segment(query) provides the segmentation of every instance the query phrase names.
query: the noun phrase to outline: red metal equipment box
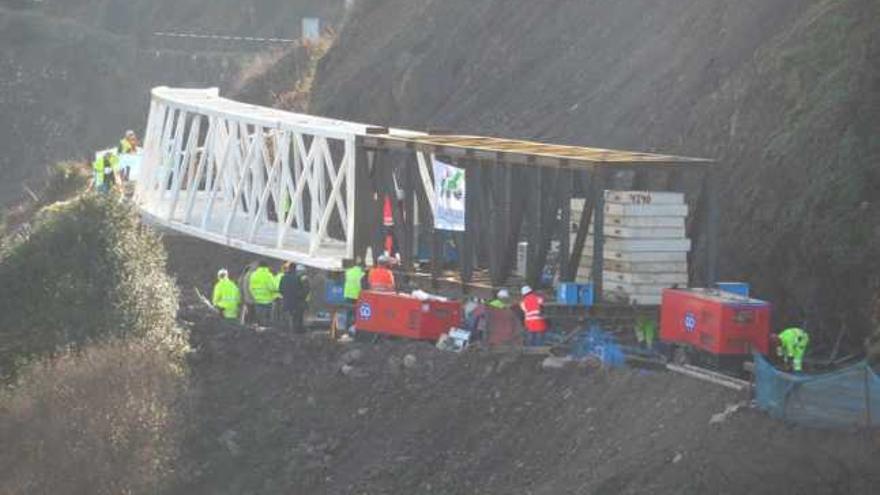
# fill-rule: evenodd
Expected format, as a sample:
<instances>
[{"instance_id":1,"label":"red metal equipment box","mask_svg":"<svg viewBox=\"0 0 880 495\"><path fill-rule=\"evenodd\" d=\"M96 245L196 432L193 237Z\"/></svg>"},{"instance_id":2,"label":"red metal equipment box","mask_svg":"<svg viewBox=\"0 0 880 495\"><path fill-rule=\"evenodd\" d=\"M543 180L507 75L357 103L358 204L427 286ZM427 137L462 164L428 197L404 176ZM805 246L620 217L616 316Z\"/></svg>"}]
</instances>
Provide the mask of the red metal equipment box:
<instances>
[{"instance_id":1,"label":"red metal equipment box","mask_svg":"<svg viewBox=\"0 0 880 495\"><path fill-rule=\"evenodd\" d=\"M356 330L420 340L436 340L443 334L460 324L462 313L461 303L456 301L423 301L409 295L384 292L363 291L357 303L355 326Z\"/></svg>"},{"instance_id":2,"label":"red metal equipment box","mask_svg":"<svg viewBox=\"0 0 880 495\"><path fill-rule=\"evenodd\" d=\"M660 335L661 340L668 343L685 344L718 356L745 355L750 354L753 350L766 355L769 349L770 315L770 304L763 301L712 289L664 289L662 296Z\"/></svg>"}]
</instances>

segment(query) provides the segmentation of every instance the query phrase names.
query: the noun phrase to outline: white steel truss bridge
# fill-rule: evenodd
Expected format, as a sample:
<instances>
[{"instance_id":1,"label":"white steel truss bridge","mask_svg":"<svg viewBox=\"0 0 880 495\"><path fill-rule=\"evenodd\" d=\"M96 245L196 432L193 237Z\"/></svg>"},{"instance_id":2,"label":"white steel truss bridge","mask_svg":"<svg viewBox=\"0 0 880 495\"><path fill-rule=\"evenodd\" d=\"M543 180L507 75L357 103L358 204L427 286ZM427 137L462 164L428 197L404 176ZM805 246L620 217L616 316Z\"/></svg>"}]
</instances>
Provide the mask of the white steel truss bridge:
<instances>
[{"instance_id":1,"label":"white steel truss bridge","mask_svg":"<svg viewBox=\"0 0 880 495\"><path fill-rule=\"evenodd\" d=\"M633 171L633 187L640 177L664 176L669 187L681 189L683 172L699 172L704 179L694 201L697 214L690 237L703 239L706 278L711 281L715 273L717 214L712 160L478 136L418 132L349 122L256 106L219 97L218 89L184 89L161 87L153 89L140 172L133 197L147 221L181 233L267 257L287 260L324 270L339 270L372 247L375 256L382 245L379 233L389 230L383 223L383 200L395 202L393 233L398 238L405 271L413 268L413 254L419 245L418 232L427 226L433 235L431 251L432 278L438 274L438 237L433 226L435 195L432 164L435 156L466 170L466 231L456 234L462 282L468 282L474 269L487 269L494 284L501 284L510 273L519 239L528 239L530 266L542 266L553 238L561 242L562 278L574 275L589 229L594 229L592 278L601 280L603 253L603 191L616 170ZM586 197L574 244L569 247L570 197ZM536 271L526 277L530 282L539 275Z\"/></svg>"},{"instance_id":2,"label":"white steel truss bridge","mask_svg":"<svg viewBox=\"0 0 880 495\"><path fill-rule=\"evenodd\" d=\"M371 131L369 126L256 106L221 98L217 89L182 89L159 87L153 90L144 144L144 152L140 178L135 187L135 202L150 222L179 232L261 255L288 260L323 269L340 269L344 261L354 258L355 202L358 139ZM401 135L413 136L418 133L393 131Z\"/></svg>"}]
</instances>

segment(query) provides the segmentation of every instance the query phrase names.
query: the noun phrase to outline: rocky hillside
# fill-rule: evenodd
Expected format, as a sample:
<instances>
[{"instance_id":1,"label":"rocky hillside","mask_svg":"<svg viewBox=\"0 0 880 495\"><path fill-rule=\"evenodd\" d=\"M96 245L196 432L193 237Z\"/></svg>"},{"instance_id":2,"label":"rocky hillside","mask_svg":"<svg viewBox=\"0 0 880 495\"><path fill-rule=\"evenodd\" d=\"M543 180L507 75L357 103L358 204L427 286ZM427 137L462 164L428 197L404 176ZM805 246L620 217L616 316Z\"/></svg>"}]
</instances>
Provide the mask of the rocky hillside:
<instances>
[{"instance_id":1,"label":"rocky hillside","mask_svg":"<svg viewBox=\"0 0 880 495\"><path fill-rule=\"evenodd\" d=\"M880 35L880 3L870 0L635 0L624 2L554 0L543 1L367 0L360 7L319 69L311 110L333 116L419 128L431 127L588 145L662 151L718 158L723 171L722 277L751 282L759 295L775 302L780 325L787 315L805 319L820 346L844 332L843 341L858 349L869 327L869 302L880 277L876 253L880 247Z\"/></svg>"}]
</instances>

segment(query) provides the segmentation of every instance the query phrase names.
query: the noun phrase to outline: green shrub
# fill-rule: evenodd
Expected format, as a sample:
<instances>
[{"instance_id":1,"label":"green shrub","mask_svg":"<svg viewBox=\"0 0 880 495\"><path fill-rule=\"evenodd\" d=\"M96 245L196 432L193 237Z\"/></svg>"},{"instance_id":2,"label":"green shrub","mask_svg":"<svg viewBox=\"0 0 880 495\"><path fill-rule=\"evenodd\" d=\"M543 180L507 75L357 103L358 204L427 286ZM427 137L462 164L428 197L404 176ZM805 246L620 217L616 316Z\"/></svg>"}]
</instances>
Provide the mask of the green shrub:
<instances>
[{"instance_id":1,"label":"green shrub","mask_svg":"<svg viewBox=\"0 0 880 495\"><path fill-rule=\"evenodd\" d=\"M41 194L41 199L43 204L66 200L80 193L86 189L92 176L91 169L85 164L74 162L61 162L49 167L46 185Z\"/></svg>"},{"instance_id":2,"label":"green shrub","mask_svg":"<svg viewBox=\"0 0 880 495\"><path fill-rule=\"evenodd\" d=\"M115 197L89 194L68 202L51 205L37 213L30 236L10 249L0 264L0 376L9 379L20 365L37 357L49 355L66 348L80 348L88 343L115 337L137 336L176 349L182 349L183 341L176 328L177 293L173 282L165 271L165 252L158 238L141 225L132 207Z\"/></svg>"}]
</instances>

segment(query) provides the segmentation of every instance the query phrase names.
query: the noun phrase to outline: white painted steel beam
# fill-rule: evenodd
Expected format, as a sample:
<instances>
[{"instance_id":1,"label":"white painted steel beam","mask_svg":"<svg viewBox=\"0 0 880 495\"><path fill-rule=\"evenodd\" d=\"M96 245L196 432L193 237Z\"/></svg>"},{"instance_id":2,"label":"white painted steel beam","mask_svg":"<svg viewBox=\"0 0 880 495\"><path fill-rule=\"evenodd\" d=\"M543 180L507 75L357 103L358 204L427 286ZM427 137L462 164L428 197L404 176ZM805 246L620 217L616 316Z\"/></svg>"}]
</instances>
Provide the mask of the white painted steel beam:
<instances>
[{"instance_id":1,"label":"white painted steel beam","mask_svg":"<svg viewBox=\"0 0 880 495\"><path fill-rule=\"evenodd\" d=\"M255 106L222 98L216 89L183 89L161 87L153 89L144 147L143 177L135 186L135 200L146 220L158 226L260 255L283 259L322 269L341 269L346 261L355 258L354 234L358 213L355 209L356 168L367 165L356 163L358 139L381 128L367 125ZM380 129L404 136L424 135L410 131Z\"/></svg>"}]
</instances>

